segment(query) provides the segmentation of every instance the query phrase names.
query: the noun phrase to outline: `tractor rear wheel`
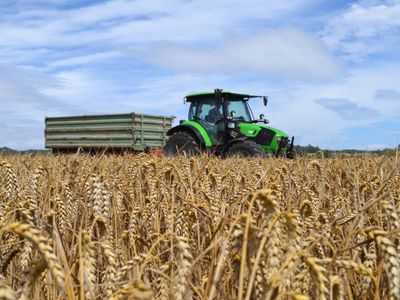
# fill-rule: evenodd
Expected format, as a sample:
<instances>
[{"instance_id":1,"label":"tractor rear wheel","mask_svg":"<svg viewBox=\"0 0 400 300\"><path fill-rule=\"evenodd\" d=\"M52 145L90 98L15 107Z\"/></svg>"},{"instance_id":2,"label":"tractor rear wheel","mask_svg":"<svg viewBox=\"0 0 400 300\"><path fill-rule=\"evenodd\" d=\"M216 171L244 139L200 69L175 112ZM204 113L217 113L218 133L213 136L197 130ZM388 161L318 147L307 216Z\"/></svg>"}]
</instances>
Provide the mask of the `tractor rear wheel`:
<instances>
[{"instance_id":1,"label":"tractor rear wheel","mask_svg":"<svg viewBox=\"0 0 400 300\"><path fill-rule=\"evenodd\" d=\"M202 152L200 146L195 138L190 134L183 131L179 131L172 134L169 138L165 146L164 151L165 156L173 156L178 155L191 156L198 155Z\"/></svg>"},{"instance_id":2,"label":"tractor rear wheel","mask_svg":"<svg viewBox=\"0 0 400 300\"><path fill-rule=\"evenodd\" d=\"M236 155L244 157L265 157L267 156L265 152L261 146L255 142L250 140L244 140L246 141L236 143L229 147L226 153L226 156L232 156Z\"/></svg>"}]
</instances>

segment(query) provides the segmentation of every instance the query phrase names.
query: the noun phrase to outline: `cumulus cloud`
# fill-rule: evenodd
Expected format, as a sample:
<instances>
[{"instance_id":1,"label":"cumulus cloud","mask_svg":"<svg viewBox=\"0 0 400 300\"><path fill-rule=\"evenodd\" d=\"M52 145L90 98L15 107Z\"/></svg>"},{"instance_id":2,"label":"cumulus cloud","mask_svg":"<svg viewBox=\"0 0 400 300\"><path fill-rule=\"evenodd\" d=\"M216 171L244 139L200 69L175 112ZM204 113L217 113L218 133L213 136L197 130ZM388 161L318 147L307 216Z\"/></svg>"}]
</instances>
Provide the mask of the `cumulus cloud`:
<instances>
[{"instance_id":1,"label":"cumulus cloud","mask_svg":"<svg viewBox=\"0 0 400 300\"><path fill-rule=\"evenodd\" d=\"M59 83L56 78L30 67L22 67L3 64L0 64L0 101L1 105L0 110L2 112L6 111L8 112L12 111L15 115L28 116L33 120L36 116L37 112L42 109L46 109L50 111L56 107L62 105L58 100L47 97L41 93L41 89L51 86L56 87L60 84Z\"/></svg>"},{"instance_id":2,"label":"cumulus cloud","mask_svg":"<svg viewBox=\"0 0 400 300\"><path fill-rule=\"evenodd\" d=\"M44 117L47 115L53 115L58 112L67 111L71 113L77 113L74 108L56 98L50 97L42 93L42 89L49 86L56 87L60 84L56 78L52 76L31 68L25 67L20 67L1 64L0 67L0 136L0 146L8 146L16 149L37 148L43 148L43 141Z\"/></svg>"},{"instance_id":3,"label":"cumulus cloud","mask_svg":"<svg viewBox=\"0 0 400 300\"><path fill-rule=\"evenodd\" d=\"M114 0L101 2L91 5L82 5L81 1L73 1L77 4L80 2L81 6L64 9L42 7L38 5L27 9L17 5L11 12L5 11L0 22L0 35L4 38L0 39L0 45L6 46L23 45L27 47L38 47L51 44L57 47L64 46L74 46L106 41L118 44L132 45L136 43L162 40L179 41L213 39L220 36L224 32L240 24L244 28L250 28L249 24L255 20L271 20L288 17L295 12L303 9L304 5L312 3L312 0L281 1L275 0L269 1L267 10L263 0L252 0L247 3L236 1L222 0L217 2L209 0L201 1L171 0L156 0L152 1L142 0ZM54 1L41 1L48 4Z\"/></svg>"},{"instance_id":4,"label":"cumulus cloud","mask_svg":"<svg viewBox=\"0 0 400 300\"><path fill-rule=\"evenodd\" d=\"M385 0L387 1L359 1L351 5L349 9L345 10L341 15L333 17L326 25L323 35L323 39L328 46L339 50L346 54L350 59L359 59L365 56L379 52L388 51L392 48L399 49L395 45L399 43L400 21L400 1Z\"/></svg>"},{"instance_id":5,"label":"cumulus cloud","mask_svg":"<svg viewBox=\"0 0 400 300\"><path fill-rule=\"evenodd\" d=\"M283 28L281 29L267 30L251 35L234 35L226 38L215 47L210 49L200 49L185 47L178 44L166 43L151 44L148 48L141 50L133 50L129 52L134 56L161 67L194 72L210 72L220 71L228 73L234 71L238 72L242 71L255 72L292 79L320 79L333 78L343 74L343 70L316 36L294 28Z\"/></svg>"},{"instance_id":6,"label":"cumulus cloud","mask_svg":"<svg viewBox=\"0 0 400 300\"><path fill-rule=\"evenodd\" d=\"M350 100L346 99L324 98L320 99L316 99L315 102L320 105L327 109L332 111L340 115L344 119L356 120L360 120L374 118L379 114L378 111L376 111L367 107L361 106Z\"/></svg>"}]
</instances>

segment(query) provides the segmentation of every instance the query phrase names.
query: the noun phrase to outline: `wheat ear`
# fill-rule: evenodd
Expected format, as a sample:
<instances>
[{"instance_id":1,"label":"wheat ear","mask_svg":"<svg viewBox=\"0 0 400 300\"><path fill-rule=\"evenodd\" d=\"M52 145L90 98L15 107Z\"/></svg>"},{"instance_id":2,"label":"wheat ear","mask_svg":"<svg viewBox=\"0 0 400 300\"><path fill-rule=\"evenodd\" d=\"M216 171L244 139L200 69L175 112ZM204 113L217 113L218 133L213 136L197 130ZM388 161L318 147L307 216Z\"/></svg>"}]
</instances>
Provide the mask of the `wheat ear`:
<instances>
[{"instance_id":1,"label":"wheat ear","mask_svg":"<svg viewBox=\"0 0 400 300\"><path fill-rule=\"evenodd\" d=\"M365 268L369 269L370 271L375 270L376 266L376 262L377 258L376 251L375 243L372 243L367 249L366 258L363 264L364 264ZM372 281L370 277L365 276L362 280L360 286L360 298L367 293L369 288Z\"/></svg>"},{"instance_id":2,"label":"wheat ear","mask_svg":"<svg viewBox=\"0 0 400 300\"><path fill-rule=\"evenodd\" d=\"M387 236L387 232L380 230L370 230L372 231L367 231L368 235L375 240L379 248L382 252L384 256L385 265L386 273L388 277L389 283L389 299L397 300L400 299L400 265L397 250L394 244Z\"/></svg>"},{"instance_id":3,"label":"wheat ear","mask_svg":"<svg viewBox=\"0 0 400 300\"><path fill-rule=\"evenodd\" d=\"M47 267L52 275L53 279L60 288L64 286L64 279L65 277L61 267L61 265L57 257L54 255L52 247L49 245L48 241L45 237L41 235L39 230L32 228L31 225L16 222L3 227L0 232L11 232L16 234L30 241L39 252L42 256L46 263Z\"/></svg>"},{"instance_id":4,"label":"wheat ear","mask_svg":"<svg viewBox=\"0 0 400 300\"><path fill-rule=\"evenodd\" d=\"M190 247L187 242L187 241L184 237L176 236L177 241L176 246L177 251L178 267L178 271L176 277L174 299L179 300L184 300L187 292L188 284L188 278L190 270L192 258L192 254L190 252Z\"/></svg>"},{"instance_id":5,"label":"wheat ear","mask_svg":"<svg viewBox=\"0 0 400 300\"><path fill-rule=\"evenodd\" d=\"M7 283L3 276L0 275L0 299L3 300L17 300L17 294Z\"/></svg>"},{"instance_id":6,"label":"wheat ear","mask_svg":"<svg viewBox=\"0 0 400 300\"><path fill-rule=\"evenodd\" d=\"M107 238L103 238L100 243L107 261L107 264L105 272L106 272L104 280L105 290L105 296L110 297L113 293L115 289L116 276L117 272L116 270L117 266L117 258L108 239Z\"/></svg>"},{"instance_id":7,"label":"wheat ear","mask_svg":"<svg viewBox=\"0 0 400 300\"><path fill-rule=\"evenodd\" d=\"M153 294L150 286L147 285L142 282L136 282L138 281L126 284L113 294L109 299L110 300L148 300L152 299Z\"/></svg>"},{"instance_id":8,"label":"wheat ear","mask_svg":"<svg viewBox=\"0 0 400 300\"><path fill-rule=\"evenodd\" d=\"M26 270L22 280L22 284L21 285L19 299L17 300L28 300L33 287L36 280L45 269L46 268L46 264L44 260L40 260L35 263L31 267L29 270Z\"/></svg>"},{"instance_id":9,"label":"wheat ear","mask_svg":"<svg viewBox=\"0 0 400 300\"><path fill-rule=\"evenodd\" d=\"M81 297L84 295L87 299L95 299L95 286L96 282L95 265L95 248L93 243L88 232L86 231L82 231L80 237L80 246L79 255L80 273Z\"/></svg>"},{"instance_id":10,"label":"wheat ear","mask_svg":"<svg viewBox=\"0 0 400 300\"><path fill-rule=\"evenodd\" d=\"M305 262L308 266L311 272L312 278L314 279L316 286L316 299L320 300L324 300L327 299L327 295L329 291L326 285L328 281L325 274L326 274L326 269L322 267L317 263L315 258L311 256L307 255L305 255Z\"/></svg>"}]
</instances>

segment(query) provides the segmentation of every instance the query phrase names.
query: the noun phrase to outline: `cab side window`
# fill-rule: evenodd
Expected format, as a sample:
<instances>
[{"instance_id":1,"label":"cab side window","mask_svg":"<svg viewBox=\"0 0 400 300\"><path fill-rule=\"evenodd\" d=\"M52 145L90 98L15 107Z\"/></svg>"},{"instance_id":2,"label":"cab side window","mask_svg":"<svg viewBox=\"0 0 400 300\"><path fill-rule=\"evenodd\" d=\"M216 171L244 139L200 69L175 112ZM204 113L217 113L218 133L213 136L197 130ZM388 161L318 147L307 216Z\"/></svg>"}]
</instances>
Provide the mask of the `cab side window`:
<instances>
[{"instance_id":1,"label":"cab side window","mask_svg":"<svg viewBox=\"0 0 400 300\"><path fill-rule=\"evenodd\" d=\"M211 110L213 106L211 101L209 102L204 102L200 105L199 116L200 120L205 121L209 121L209 117L210 111Z\"/></svg>"},{"instance_id":2,"label":"cab side window","mask_svg":"<svg viewBox=\"0 0 400 300\"><path fill-rule=\"evenodd\" d=\"M198 102L194 102L196 101L192 102L189 110L188 120L192 120L190 121L196 120L195 116L198 105Z\"/></svg>"},{"instance_id":3,"label":"cab side window","mask_svg":"<svg viewBox=\"0 0 400 300\"><path fill-rule=\"evenodd\" d=\"M199 110L199 119L205 122L213 124L220 119L223 115L222 105L217 103L218 102L214 99L210 99L210 100L201 102Z\"/></svg>"}]
</instances>

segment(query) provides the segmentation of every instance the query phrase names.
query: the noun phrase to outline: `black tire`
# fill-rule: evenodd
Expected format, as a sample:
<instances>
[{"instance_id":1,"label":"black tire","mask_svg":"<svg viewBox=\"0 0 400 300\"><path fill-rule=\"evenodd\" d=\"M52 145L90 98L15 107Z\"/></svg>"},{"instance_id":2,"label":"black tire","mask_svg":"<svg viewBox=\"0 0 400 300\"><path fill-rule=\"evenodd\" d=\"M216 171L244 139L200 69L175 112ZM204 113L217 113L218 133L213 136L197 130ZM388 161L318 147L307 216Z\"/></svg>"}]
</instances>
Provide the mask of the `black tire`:
<instances>
[{"instance_id":1,"label":"black tire","mask_svg":"<svg viewBox=\"0 0 400 300\"><path fill-rule=\"evenodd\" d=\"M292 152L287 154L287 158L289 159L293 159L295 158L304 156L304 155L300 149L298 147L294 146Z\"/></svg>"},{"instance_id":2,"label":"black tire","mask_svg":"<svg viewBox=\"0 0 400 300\"><path fill-rule=\"evenodd\" d=\"M172 134L169 138L164 148L164 152L165 156L173 156L178 155L191 156L198 155L202 152L200 146L195 138L190 134L183 131L179 131Z\"/></svg>"},{"instance_id":3,"label":"black tire","mask_svg":"<svg viewBox=\"0 0 400 300\"><path fill-rule=\"evenodd\" d=\"M238 155L236 156L247 157L266 157L267 155L261 146L255 142L250 140L244 140L246 141L236 143L229 147L227 151L226 152L226 156L228 157Z\"/></svg>"}]
</instances>

